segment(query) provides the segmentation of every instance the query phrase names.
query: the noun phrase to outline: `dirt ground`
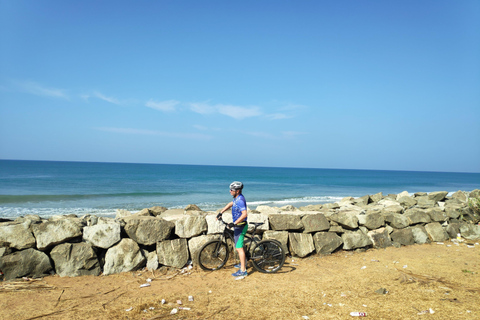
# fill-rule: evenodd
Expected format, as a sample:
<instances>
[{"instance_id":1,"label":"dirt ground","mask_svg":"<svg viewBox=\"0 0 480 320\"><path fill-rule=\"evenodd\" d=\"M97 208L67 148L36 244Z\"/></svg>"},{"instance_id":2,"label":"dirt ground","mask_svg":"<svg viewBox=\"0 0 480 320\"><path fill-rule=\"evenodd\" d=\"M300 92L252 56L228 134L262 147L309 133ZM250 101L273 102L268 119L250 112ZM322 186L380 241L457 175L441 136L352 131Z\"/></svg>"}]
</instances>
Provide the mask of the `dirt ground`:
<instances>
[{"instance_id":1,"label":"dirt ground","mask_svg":"<svg viewBox=\"0 0 480 320\"><path fill-rule=\"evenodd\" d=\"M348 252L342 251L326 256L311 256L303 259L288 257L283 268L277 274L262 274L249 267L249 277L237 281L230 274L235 271L231 262L222 270L207 272L194 268L187 275L172 269L164 275L160 272L139 271L107 276L60 277L50 276L37 281L2 282L0 286L0 319L348 319L351 312L366 312L368 318L379 319L480 319L480 245L471 242L458 244L448 241L442 244L435 243L397 248L371 249L364 252ZM177 300L181 300L183 307L191 308L171 315L171 310L178 307ZM151 286L141 288L148 278L152 279ZM386 293L374 292L382 288L386 289ZM193 296L194 302L188 301L188 296ZM162 299L166 300L166 304L161 304Z\"/></svg>"}]
</instances>

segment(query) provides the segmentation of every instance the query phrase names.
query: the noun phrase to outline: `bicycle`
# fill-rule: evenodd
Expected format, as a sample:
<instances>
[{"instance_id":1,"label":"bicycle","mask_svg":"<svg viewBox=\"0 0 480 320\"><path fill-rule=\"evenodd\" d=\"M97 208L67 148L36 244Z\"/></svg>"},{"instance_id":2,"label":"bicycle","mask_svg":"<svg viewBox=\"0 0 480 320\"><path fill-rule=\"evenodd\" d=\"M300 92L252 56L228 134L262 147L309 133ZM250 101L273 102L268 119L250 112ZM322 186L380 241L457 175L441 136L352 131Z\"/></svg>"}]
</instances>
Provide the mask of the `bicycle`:
<instances>
[{"instance_id":1,"label":"bicycle","mask_svg":"<svg viewBox=\"0 0 480 320\"><path fill-rule=\"evenodd\" d=\"M249 222L255 227L251 235L245 235L244 246L247 262L250 260L257 271L264 273L274 273L281 269L285 261L285 253L280 242L274 239L265 239L258 242L255 238L255 232L258 227L264 223ZM218 220L222 222L225 226L224 230L220 238L208 241L202 246L197 255L199 265L203 270L210 271L218 270L224 266L229 258L230 250L226 240L230 239L234 244L234 231L228 228L228 224L220 217Z\"/></svg>"}]
</instances>

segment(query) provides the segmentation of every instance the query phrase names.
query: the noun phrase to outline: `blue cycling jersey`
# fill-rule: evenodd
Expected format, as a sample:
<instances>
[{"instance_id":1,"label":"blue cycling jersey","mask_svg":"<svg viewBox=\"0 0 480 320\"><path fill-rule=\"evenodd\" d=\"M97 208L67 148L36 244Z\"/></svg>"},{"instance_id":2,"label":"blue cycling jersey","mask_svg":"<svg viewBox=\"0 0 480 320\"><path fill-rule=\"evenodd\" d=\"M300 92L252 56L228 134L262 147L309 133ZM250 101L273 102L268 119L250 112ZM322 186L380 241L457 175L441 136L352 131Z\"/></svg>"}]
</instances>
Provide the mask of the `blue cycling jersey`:
<instances>
[{"instance_id":1,"label":"blue cycling jersey","mask_svg":"<svg viewBox=\"0 0 480 320\"><path fill-rule=\"evenodd\" d=\"M233 200L232 213L232 218L234 223L242 214L242 211L247 210L247 207L245 198L241 193L240 195L239 195ZM242 221L247 223L247 219L246 219Z\"/></svg>"}]
</instances>

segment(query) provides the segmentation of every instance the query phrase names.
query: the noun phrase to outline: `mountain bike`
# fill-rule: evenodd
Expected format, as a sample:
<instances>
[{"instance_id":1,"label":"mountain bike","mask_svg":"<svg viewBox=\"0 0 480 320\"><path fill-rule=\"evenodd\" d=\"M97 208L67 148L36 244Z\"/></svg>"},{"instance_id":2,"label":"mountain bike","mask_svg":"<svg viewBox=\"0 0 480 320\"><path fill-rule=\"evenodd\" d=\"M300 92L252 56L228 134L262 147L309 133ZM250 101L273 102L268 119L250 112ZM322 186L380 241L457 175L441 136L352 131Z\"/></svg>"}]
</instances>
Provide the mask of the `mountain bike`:
<instances>
[{"instance_id":1,"label":"mountain bike","mask_svg":"<svg viewBox=\"0 0 480 320\"><path fill-rule=\"evenodd\" d=\"M265 239L260 241L255 238L255 233L258 227L265 223L260 223L250 222L249 224L253 225L254 229L251 235L245 235L244 246L247 262L251 261L255 269L263 273L274 273L281 269L285 261L285 253L280 242L273 239ZM220 238L208 241L202 246L197 255L199 265L203 270L210 271L217 270L223 267L226 263L229 257L231 249L227 242L228 238L234 244L234 233L220 216L218 220L222 222L225 226L224 230Z\"/></svg>"}]
</instances>

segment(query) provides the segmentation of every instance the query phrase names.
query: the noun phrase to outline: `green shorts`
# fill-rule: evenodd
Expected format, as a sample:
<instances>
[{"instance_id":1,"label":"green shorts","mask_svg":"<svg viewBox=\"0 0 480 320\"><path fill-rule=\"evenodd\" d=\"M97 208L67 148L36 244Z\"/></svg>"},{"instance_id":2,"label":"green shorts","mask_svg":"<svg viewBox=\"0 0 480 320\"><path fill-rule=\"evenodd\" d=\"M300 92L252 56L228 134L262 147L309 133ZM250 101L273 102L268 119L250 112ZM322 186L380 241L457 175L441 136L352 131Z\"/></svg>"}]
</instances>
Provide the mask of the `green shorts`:
<instances>
[{"instance_id":1,"label":"green shorts","mask_svg":"<svg viewBox=\"0 0 480 320\"><path fill-rule=\"evenodd\" d=\"M248 223L244 223L246 224L243 226L236 226L234 229L234 235L235 247L236 249L241 248L243 248L244 242L244 238L248 230Z\"/></svg>"}]
</instances>

